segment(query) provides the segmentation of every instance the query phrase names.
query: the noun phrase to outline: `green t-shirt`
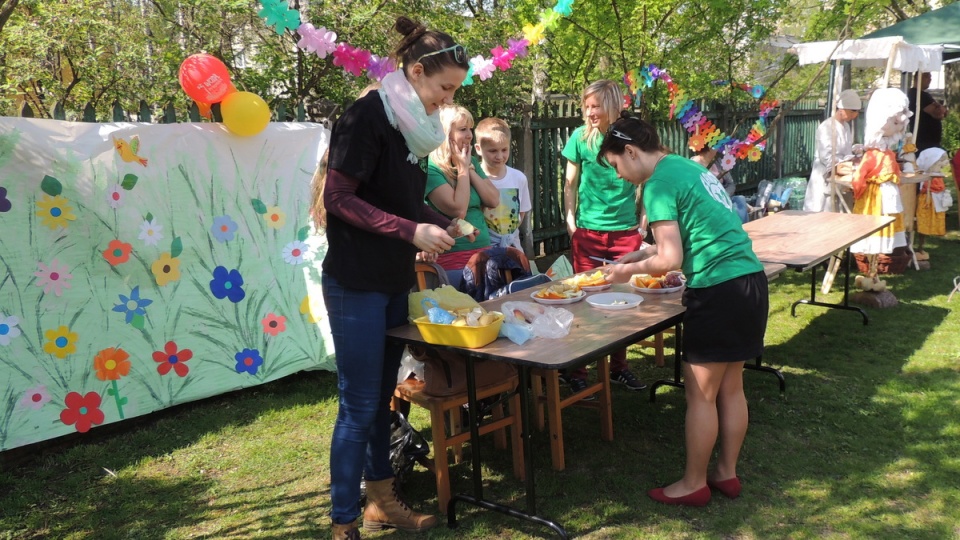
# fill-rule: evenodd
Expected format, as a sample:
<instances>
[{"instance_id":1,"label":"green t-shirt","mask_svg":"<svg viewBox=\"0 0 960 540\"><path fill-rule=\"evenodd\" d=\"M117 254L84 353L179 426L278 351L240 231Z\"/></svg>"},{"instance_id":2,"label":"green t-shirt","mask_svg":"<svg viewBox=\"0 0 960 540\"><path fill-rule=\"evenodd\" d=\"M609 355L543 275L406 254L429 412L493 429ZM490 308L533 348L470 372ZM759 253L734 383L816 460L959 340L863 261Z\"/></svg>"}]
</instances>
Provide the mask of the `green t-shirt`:
<instances>
[{"instance_id":1,"label":"green t-shirt","mask_svg":"<svg viewBox=\"0 0 960 540\"><path fill-rule=\"evenodd\" d=\"M563 157L580 166L580 174L576 215L576 227L600 231L618 231L627 230L638 226L635 186L618 178L614 169L597 163L598 152L602 137L597 137L592 146L582 138L586 128L582 125L571 134L562 152Z\"/></svg>"},{"instance_id":2,"label":"green t-shirt","mask_svg":"<svg viewBox=\"0 0 960 540\"><path fill-rule=\"evenodd\" d=\"M764 269L752 249L752 242L746 233L727 193L714 175L695 162L677 155L666 155L658 165L643 189L643 201L650 224L659 221L678 221L683 251L682 269L687 279L687 285L694 288L708 287Z\"/></svg>"},{"instance_id":3,"label":"green t-shirt","mask_svg":"<svg viewBox=\"0 0 960 540\"><path fill-rule=\"evenodd\" d=\"M484 217L481 206L481 198L472 185L465 219L477 229L476 239L471 243L467 237L462 237L455 240L455 245L447 252L456 252L488 247L490 246L489 230ZM428 205L439 212L441 211L428 200L427 195L440 186L448 183L446 177L438 166L431 162L428 166L425 199ZM473 167L482 178L487 178L476 157L471 157Z\"/></svg>"}]
</instances>

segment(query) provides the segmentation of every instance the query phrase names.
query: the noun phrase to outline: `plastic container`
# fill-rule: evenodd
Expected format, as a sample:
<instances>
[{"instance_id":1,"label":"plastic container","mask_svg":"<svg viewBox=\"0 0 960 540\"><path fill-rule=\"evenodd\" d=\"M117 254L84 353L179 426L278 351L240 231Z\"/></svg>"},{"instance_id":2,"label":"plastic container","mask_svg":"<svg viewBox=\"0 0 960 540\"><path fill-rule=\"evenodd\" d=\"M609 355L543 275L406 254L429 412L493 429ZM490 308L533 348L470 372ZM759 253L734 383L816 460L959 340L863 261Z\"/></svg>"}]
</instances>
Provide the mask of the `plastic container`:
<instances>
[{"instance_id":1,"label":"plastic container","mask_svg":"<svg viewBox=\"0 0 960 540\"><path fill-rule=\"evenodd\" d=\"M418 328L424 340L428 343L432 344L453 346L469 348L477 348L485 346L497 339L501 325L503 324L504 318L502 314L497 312L489 312L497 318L490 325L474 327L431 323L426 315L413 320Z\"/></svg>"}]
</instances>

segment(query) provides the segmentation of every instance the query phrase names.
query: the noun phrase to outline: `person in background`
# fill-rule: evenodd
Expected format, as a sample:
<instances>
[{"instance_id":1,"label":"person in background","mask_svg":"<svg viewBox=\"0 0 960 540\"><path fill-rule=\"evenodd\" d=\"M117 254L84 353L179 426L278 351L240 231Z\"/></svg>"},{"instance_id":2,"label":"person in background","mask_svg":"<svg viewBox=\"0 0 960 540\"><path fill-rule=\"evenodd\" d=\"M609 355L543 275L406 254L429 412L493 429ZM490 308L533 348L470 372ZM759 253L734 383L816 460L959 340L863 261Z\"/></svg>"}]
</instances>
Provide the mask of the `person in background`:
<instances>
[{"instance_id":1,"label":"person in background","mask_svg":"<svg viewBox=\"0 0 960 540\"><path fill-rule=\"evenodd\" d=\"M474 148L481 159L481 167L486 176L499 191L499 206L484 208L484 215L490 234L491 245L497 247L512 247L523 251L520 239L520 226L531 207L527 178L522 172L507 165L510 157L511 131L508 124L501 119L492 117L480 121L475 130L477 143Z\"/></svg>"},{"instance_id":2,"label":"person in background","mask_svg":"<svg viewBox=\"0 0 960 540\"><path fill-rule=\"evenodd\" d=\"M617 83L609 80L599 80L586 87L581 96L584 125L577 128L570 136L562 152L567 161L564 189L565 222L571 239L571 258L574 271L580 273L597 267L603 264L592 258L616 259L641 247L646 223L641 223L637 188L619 180L614 170L597 163L598 150L611 123L616 120L623 104L622 90ZM622 385L629 390L638 391L646 388L628 368L626 349L610 354L611 382ZM571 389L575 393L586 389L586 369L580 368L565 374Z\"/></svg>"},{"instance_id":3,"label":"person in background","mask_svg":"<svg viewBox=\"0 0 960 540\"><path fill-rule=\"evenodd\" d=\"M914 74L914 86L908 91L909 109L914 116L919 114L919 124L914 138L918 153L929 148L941 147L943 131L942 122L947 113L947 108L937 100L927 91L931 83L931 74L927 72ZM920 87L920 106L918 112L917 101L917 79L918 75Z\"/></svg>"},{"instance_id":4,"label":"person in background","mask_svg":"<svg viewBox=\"0 0 960 540\"><path fill-rule=\"evenodd\" d=\"M473 254L490 247L490 237L483 213L483 207L496 207L499 203L499 192L483 173L479 163L472 155L472 148L474 120L469 111L462 107L452 105L440 108L440 119L445 135L443 143L430 154L425 195L429 205L451 219L464 219L477 229L475 236L457 238L453 247L438 257L436 262L446 270L451 284L458 289L463 279L463 268Z\"/></svg>"},{"instance_id":5,"label":"person in background","mask_svg":"<svg viewBox=\"0 0 960 540\"><path fill-rule=\"evenodd\" d=\"M390 401L394 390L403 346L386 343L385 330L407 323L407 296L415 281L414 260L418 250L433 255L454 246L453 237L462 235L458 225L424 205L426 156L445 140L437 112L442 104L450 104L468 69L466 50L446 34L431 30L401 15L394 27L403 36L393 55L401 69L384 77L381 88L355 101L336 122L332 128L326 169L316 173L312 214L326 233L328 248L322 267L322 288L336 354L339 406L330 449L331 514L334 540L357 538L361 478L366 480L367 504L363 511L363 528L373 530L389 527L418 532L436 526L437 517L414 512L399 495L390 460Z\"/></svg>"},{"instance_id":6,"label":"person in background","mask_svg":"<svg viewBox=\"0 0 960 540\"><path fill-rule=\"evenodd\" d=\"M694 150L694 155L690 159L707 169L719 180L724 189L730 196L734 196L736 185L730 170L722 170L720 164L720 158L717 151L705 145L699 150Z\"/></svg>"},{"instance_id":7,"label":"person in background","mask_svg":"<svg viewBox=\"0 0 960 540\"><path fill-rule=\"evenodd\" d=\"M737 460L748 427L748 412L742 379L744 362L762 354L769 306L766 276L729 198L713 175L688 159L665 153L655 128L647 122L625 115L613 125L599 150L598 164L608 163L620 178L633 185L643 185L643 201L656 243L625 255L615 264L602 268L609 282L625 283L635 274L662 274L680 266L687 279L682 301L686 308L683 323L683 369L687 407L685 421L686 465L682 479L663 488L652 489L647 495L660 503L701 507L709 502L712 488L733 499L741 493L741 482L737 474ZM714 472L709 473L709 463L719 435L720 448Z\"/></svg>"},{"instance_id":8,"label":"person in background","mask_svg":"<svg viewBox=\"0 0 960 540\"><path fill-rule=\"evenodd\" d=\"M826 202L832 198L830 180L838 163L853 158L853 137L850 123L858 116L862 106L861 100L855 90L847 89L840 93L835 113L819 125L816 131L816 144L815 155L810 176L806 188L803 210L812 212L835 211Z\"/></svg>"}]
</instances>

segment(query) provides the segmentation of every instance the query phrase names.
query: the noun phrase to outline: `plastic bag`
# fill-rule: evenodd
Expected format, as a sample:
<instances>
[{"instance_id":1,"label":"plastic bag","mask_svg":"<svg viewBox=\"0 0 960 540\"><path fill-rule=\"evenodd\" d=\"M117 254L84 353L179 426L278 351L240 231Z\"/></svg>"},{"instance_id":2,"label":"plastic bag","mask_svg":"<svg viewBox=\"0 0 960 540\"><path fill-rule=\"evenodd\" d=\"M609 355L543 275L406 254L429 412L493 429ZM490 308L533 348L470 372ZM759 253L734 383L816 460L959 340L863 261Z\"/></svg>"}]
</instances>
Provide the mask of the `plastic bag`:
<instances>
[{"instance_id":1,"label":"plastic bag","mask_svg":"<svg viewBox=\"0 0 960 540\"><path fill-rule=\"evenodd\" d=\"M406 380L412 374L418 381L425 381L424 372L424 365L422 361L416 359L411 353L409 347L404 347L404 349L401 360L401 364L398 373L397 383L399 384Z\"/></svg>"},{"instance_id":2,"label":"plastic bag","mask_svg":"<svg viewBox=\"0 0 960 540\"><path fill-rule=\"evenodd\" d=\"M528 329L536 337L556 338L563 337L569 334L570 328L574 319L573 313L565 309L542 305L532 302L505 302L501 307L505 317L504 324L515 324Z\"/></svg>"},{"instance_id":3,"label":"plastic bag","mask_svg":"<svg viewBox=\"0 0 960 540\"><path fill-rule=\"evenodd\" d=\"M446 310L455 311L462 308L473 308L479 306L478 302L468 295L459 291L454 287L448 285L444 285L436 289L432 289L411 293L408 298L408 317L412 320L420 317L426 315L425 308L420 304L424 299L429 298L433 299L438 303L440 307Z\"/></svg>"}]
</instances>

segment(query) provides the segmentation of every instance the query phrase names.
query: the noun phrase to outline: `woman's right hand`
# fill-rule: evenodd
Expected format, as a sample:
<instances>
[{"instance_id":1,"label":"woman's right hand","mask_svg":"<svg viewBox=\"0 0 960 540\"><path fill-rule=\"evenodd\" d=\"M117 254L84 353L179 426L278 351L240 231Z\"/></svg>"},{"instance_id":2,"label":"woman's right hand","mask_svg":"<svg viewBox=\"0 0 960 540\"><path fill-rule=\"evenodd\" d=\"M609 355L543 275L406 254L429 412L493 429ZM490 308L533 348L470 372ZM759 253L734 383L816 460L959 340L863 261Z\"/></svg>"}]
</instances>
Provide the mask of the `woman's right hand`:
<instances>
[{"instance_id":1,"label":"woman's right hand","mask_svg":"<svg viewBox=\"0 0 960 540\"><path fill-rule=\"evenodd\" d=\"M449 250L454 244L454 239L443 229L436 225L423 223L419 223L416 228L413 243L417 248L429 254L436 254Z\"/></svg>"},{"instance_id":2,"label":"woman's right hand","mask_svg":"<svg viewBox=\"0 0 960 540\"><path fill-rule=\"evenodd\" d=\"M455 148L452 154L452 159L458 171L468 170L472 167L471 156L471 149L469 144L467 143L458 148Z\"/></svg>"}]
</instances>

